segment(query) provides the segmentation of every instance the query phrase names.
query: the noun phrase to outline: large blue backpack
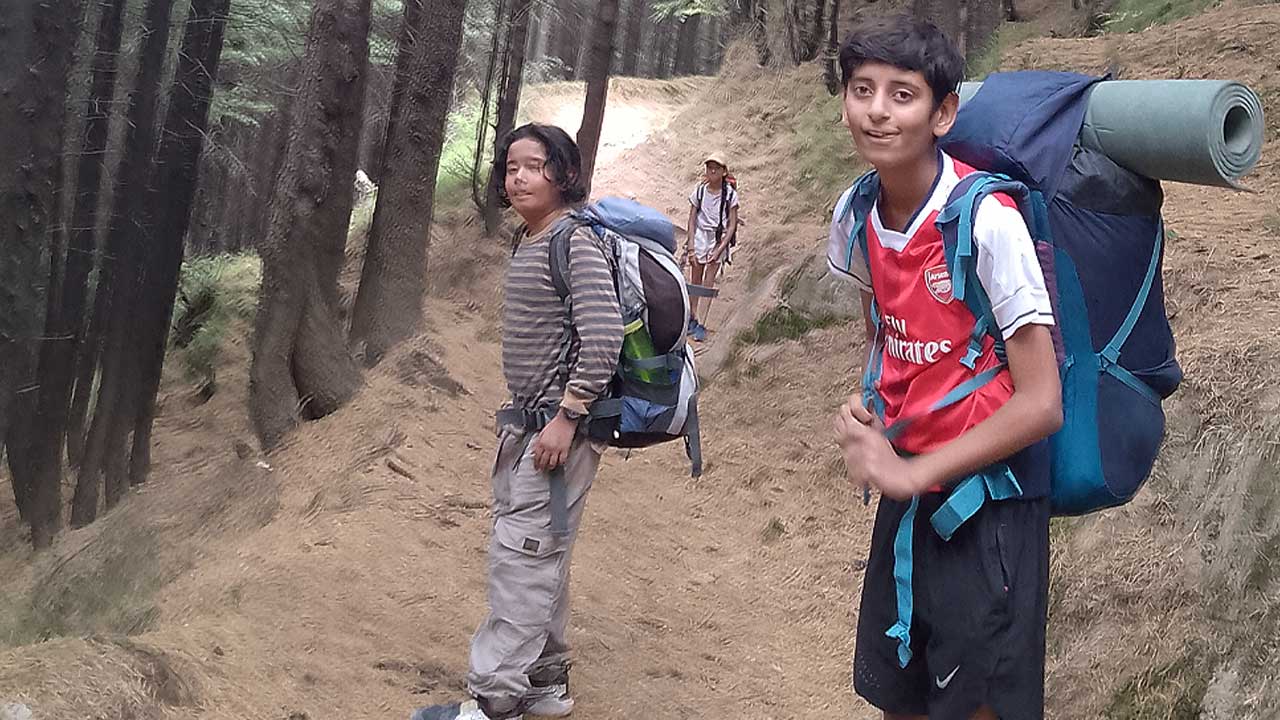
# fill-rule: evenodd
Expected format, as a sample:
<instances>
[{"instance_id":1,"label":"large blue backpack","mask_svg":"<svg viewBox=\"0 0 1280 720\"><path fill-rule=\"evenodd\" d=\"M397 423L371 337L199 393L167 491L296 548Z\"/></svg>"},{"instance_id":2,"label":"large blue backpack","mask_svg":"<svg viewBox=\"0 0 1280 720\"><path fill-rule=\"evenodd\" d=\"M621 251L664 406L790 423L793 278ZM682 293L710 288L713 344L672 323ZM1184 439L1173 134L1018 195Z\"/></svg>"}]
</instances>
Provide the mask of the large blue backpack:
<instances>
[{"instance_id":1,"label":"large blue backpack","mask_svg":"<svg viewBox=\"0 0 1280 720\"><path fill-rule=\"evenodd\" d=\"M1003 359L1003 341L976 271L978 249L971 232L976 209L985 197L998 191L1014 199L1027 222L1046 281L1055 314L1054 343L1062 382L1064 425L1049 441L1052 514L1079 515L1127 503L1149 476L1164 435L1165 419L1160 402L1174 392L1182 379L1165 310L1161 272L1165 234L1160 213L1163 197L1159 183L1129 171L1077 142L1090 90L1101 79L1067 73L1030 71L991 75L961 109L953 129L939 144L953 157L980 170L961 179L938 218L955 298L964 301L976 319L970 347L962 362L971 363L987 334L994 338L997 355ZM829 252L832 265L847 263L856 245L866 254L865 218L879 193L878 178L870 172L858 181L837 216L854 215L854 228L840 256L835 245ZM994 376L980 374L942 397L932 409L936 410L963 399ZM870 402L877 403L871 383L863 382ZM868 363L868 380L880 360L873 356ZM974 503L984 500L980 488Z\"/></svg>"}]
</instances>

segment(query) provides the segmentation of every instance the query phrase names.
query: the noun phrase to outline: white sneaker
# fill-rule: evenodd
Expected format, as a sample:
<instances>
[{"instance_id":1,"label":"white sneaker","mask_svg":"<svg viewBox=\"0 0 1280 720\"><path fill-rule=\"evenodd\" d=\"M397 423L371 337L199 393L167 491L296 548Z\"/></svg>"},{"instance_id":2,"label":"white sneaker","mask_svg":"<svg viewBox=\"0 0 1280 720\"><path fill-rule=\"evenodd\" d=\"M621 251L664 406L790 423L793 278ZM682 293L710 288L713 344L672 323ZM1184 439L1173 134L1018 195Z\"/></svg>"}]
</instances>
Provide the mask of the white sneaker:
<instances>
[{"instance_id":1,"label":"white sneaker","mask_svg":"<svg viewBox=\"0 0 1280 720\"><path fill-rule=\"evenodd\" d=\"M543 687L534 687L531 696L538 698L525 710L529 715L558 718L571 715L575 703L569 692L567 682Z\"/></svg>"},{"instance_id":2,"label":"white sneaker","mask_svg":"<svg viewBox=\"0 0 1280 720\"><path fill-rule=\"evenodd\" d=\"M412 715L410 720L490 720L474 699L461 703L429 706L417 709ZM515 716L509 720L522 720L522 716Z\"/></svg>"}]
</instances>

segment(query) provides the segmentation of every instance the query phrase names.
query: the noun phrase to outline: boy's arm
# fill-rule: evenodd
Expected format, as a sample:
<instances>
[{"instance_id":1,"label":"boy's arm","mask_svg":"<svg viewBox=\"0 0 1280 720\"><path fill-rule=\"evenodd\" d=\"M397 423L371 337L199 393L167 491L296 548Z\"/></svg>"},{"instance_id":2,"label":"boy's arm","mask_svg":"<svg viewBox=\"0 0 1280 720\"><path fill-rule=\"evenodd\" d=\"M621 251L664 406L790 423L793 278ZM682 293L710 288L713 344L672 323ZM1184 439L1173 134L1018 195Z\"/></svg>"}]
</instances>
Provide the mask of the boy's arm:
<instances>
[{"instance_id":1,"label":"boy's arm","mask_svg":"<svg viewBox=\"0 0 1280 720\"><path fill-rule=\"evenodd\" d=\"M865 335L868 348L875 342L875 325L872 316L872 305L874 297L872 293L863 290L859 292L862 308Z\"/></svg>"},{"instance_id":2,"label":"boy's arm","mask_svg":"<svg viewBox=\"0 0 1280 720\"><path fill-rule=\"evenodd\" d=\"M570 419L566 411L583 416L612 379L619 359L623 335L621 313L614 289L612 272L604 253L589 230L580 229L570 238L569 259L570 321L579 340L578 358L571 368L561 403L561 410L538 435L533 444L534 465L540 471L552 470L566 462L577 430L577 421Z\"/></svg>"},{"instance_id":3,"label":"boy's arm","mask_svg":"<svg viewBox=\"0 0 1280 720\"><path fill-rule=\"evenodd\" d=\"M617 367L623 338L623 326L620 308L613 284L613 275L604 253L588 230L577 230L571 242L569 284L571 299L571 320L580 344L577 361L570 370L562 406L584 413L593 401L605 390Z\"/></svg>"}]
</instances>

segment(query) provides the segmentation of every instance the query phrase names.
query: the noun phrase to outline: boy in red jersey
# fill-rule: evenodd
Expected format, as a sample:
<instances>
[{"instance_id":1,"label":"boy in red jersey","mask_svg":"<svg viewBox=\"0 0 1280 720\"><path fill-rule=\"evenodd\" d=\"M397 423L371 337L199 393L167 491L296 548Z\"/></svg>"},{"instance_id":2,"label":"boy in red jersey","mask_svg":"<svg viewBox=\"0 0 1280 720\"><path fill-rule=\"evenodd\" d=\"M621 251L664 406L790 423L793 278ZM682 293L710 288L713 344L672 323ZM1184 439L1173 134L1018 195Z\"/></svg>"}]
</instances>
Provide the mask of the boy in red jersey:
<instances>
[{"instance_id":1,"label":"boy in red jersey","mask_svg":"<svg viewBox=\"0 0 1280 720\"><path fill-rule=\"evenodd\" d=\"M1044 649L1048 576L1049 479L1044 440L1061 426L1061 391L1051 332L1053 310L1027 228L1011 198L997 194L984 199L973 220L978 279L989 298L1003 346L986 336L973 340L976 319L963 301L955 300L937 217L961 178L975 171L943 153L937 145L955 120L964 61L950 42L934 25L902 15L869 21L855 30L840 52L844 95L843 116L859 154L875 168L880 189L865 217L865 245L852 242L858 213L839 212L853 201L853 188L839 201L831 232L830 267L860 287L868 338L879 373L872 384L873 411L856 395L841 408L834 427L851 482L881 491L858 619L854 666L854 689L892 720L927 717L936 720L1043 718ZM936 514L947 514L952 491L976 477L982 490L978 510L944 536ZM939 400L957 388L968 389L961 400L936 411Z\"/></svg>"}]
</instances>

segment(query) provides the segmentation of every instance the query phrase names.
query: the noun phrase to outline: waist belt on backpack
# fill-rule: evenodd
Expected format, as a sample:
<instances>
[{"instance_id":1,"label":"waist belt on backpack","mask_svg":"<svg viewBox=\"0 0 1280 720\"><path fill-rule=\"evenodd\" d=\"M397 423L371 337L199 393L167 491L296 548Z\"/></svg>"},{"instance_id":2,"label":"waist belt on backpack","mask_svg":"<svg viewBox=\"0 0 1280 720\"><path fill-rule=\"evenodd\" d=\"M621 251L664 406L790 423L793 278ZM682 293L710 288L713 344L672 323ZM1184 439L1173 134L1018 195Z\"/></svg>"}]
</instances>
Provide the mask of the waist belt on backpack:
<instances>
[{"instance_id":1,"label":"waist belt on backpack","mask_svg":"<svg viewBox=\"0 0 1280 720\"><path fill-rule=\"evenodd\" d=\"M521 429L524 433L517 462L523 457L527 443L547 426L559 411L559 405L546 405L532 409L509 407L500 409L495 416L499 428L510 426ZM554 536L562 537L568 534L568 515L567 488L563 463L548 473L550 497L551 531ZM609 417L621 413L621 402L613 399L602 399L593 402L588 414L579 423L580 433L585 434L587 428L581 423L589 423L591 418Z\"/></svg>"}]
</instances>

